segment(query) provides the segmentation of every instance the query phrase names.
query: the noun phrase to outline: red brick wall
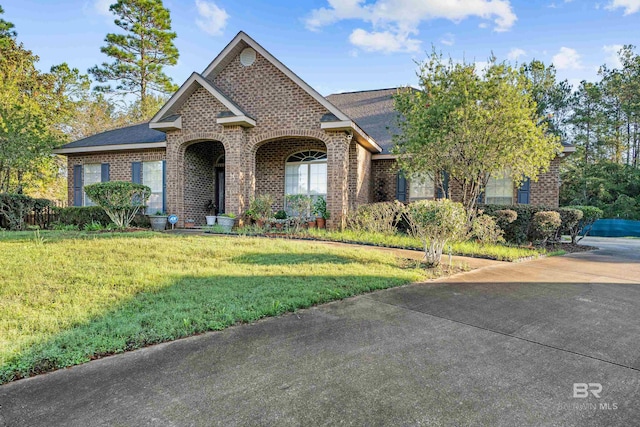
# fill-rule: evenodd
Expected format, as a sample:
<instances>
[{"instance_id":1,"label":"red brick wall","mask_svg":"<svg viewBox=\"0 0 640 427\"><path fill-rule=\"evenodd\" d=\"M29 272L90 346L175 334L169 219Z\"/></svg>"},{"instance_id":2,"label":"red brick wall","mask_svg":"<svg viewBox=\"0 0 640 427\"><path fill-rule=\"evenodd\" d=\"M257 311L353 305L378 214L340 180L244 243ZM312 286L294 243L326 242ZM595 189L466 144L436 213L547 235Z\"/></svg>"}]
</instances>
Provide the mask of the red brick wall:
<instances>
[{"instance_id":1,"label":"red brick wall","mask_svg":"<svg viewBox=\"0 0 640 427\"><path fill-rule=\"evenodd\" d=\"M218 142L202 142L191 145L185 150L184 161L184 177L185 181L184 194L184 219L193 219L197 225L202 225L206 224L205 216L209 213L204 208L208 201L214 199L215 183L215 163L220 155L224 153L222 144Z\"/></svg>"},{"instance_id":2,"label":"red brick wall","mask_svg":"<svg viewBox=\"0 0 640 427\"><path fill-rule=\"evenodd\" d=\"M75 165L110 163L110 181L131 181L132 168L131 163L136 162L165 160L165 149L151 149L149 150L110 152L97 153L74 155L68 155L67 162L68 174L68 200L69 206L74 206L74 200L73 193L74 183L73 169Z\"/></svg>"},{"instance_id":3,"label":"red brick wall","mask_svg":"<svg viewBox=\"0 0 640 427\"><path fill-rule=\"evenodd\" d=\"M560 186L559 167L562 160L560 157L556 157L551 163L549 171L539 175L537 182L531 182L530 189L530 204L535 205L543 205L548 207L555 208L559 206L559 190Z\"/></svg>"}]
</instances>

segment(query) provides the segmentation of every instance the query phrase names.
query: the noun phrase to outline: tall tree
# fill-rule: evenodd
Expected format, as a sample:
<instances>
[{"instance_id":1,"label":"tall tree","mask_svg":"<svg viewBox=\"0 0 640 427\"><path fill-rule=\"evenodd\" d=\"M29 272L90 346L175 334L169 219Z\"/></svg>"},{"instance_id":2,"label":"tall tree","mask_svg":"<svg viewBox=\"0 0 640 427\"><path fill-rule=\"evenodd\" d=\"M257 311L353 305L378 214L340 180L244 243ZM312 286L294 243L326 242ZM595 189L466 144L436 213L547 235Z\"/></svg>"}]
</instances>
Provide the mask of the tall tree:
<instances>
[{"instance_id":1,"label":"tall tree","mask_svg":"<svg viewBox=\"0 0 640 427\"><path fill-rule=\"evenodd\" d=\"M421 90L408 90L396 96L395 105L402 118L398 121L401 133L395 136L395 153L399 154L399 163L403 170L411 175L429 173L438 181L442 171L448 173L450 182L455 181L462 190L463 202L470 219L473 214L478 199L490 177L500 175L506 167L510 168L515 181L520 181L524 175L535 180L540 172L546 170L561 148L557 137L546 131L548 125L538 115L529 80L505 63L499 63L492 57L484 73L477 73L474 64L458 63L443 61L442 56L434 52L421 66L419 75Z\"/></svg>"},{"instance_id":2,"label":"tall tree","mask_svg":"<svg viewBox=\"0 0 640 427\"><path fill-rule=\"evenodd\" d=\"M180 55L173 42L177 34L171 30L171 21L169 9L165 8L161 0L119 0L109 8L116 15L115 24L124 30L125 34L108 33L105 39L106 44L100 51L113 58L114 62L92 67L89 71L98 82L118 81L115 89L109 85L99 86L98 90L123 94L133 94L137 96L141 117L148 118L153 115L157 106L152 94L170 94L178 88L163 71L164 67L175 65Z\"/></svg>"},{"instance_id":3,"label":"tall tree","mask_svg":"<svg viewBox=\"0 0 640 427\"><path fill-rule=\"evenodd\" d=\"M0 18L0 42L2 42L2 39L10 38L14 38L18 35L14 29L14 24L10 22L3 20L5 19ZM4 14L4 9L0 5L0 15Z\"/></svg>"}]
</instances>

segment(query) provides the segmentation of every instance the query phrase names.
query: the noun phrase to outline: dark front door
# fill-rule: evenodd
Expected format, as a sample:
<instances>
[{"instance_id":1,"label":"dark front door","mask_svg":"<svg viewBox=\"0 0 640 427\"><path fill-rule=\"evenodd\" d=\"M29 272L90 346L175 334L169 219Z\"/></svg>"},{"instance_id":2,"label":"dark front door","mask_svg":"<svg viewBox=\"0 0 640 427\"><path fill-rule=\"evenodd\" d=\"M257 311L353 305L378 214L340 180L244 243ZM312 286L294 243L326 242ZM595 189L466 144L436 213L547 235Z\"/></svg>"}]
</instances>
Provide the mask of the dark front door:
<instances>
[{"instance_id":1,"label":"dark front door","mask_svg":"<svg viewBox=\"0 0 640 427\"><path fill-rule=\"evenodd\" d=\"M216 186L215 193L217 210L216 214L220 214L225 212L225 171L224 167L218 167L215 169L216 173Z\"/></svg>"}]
</instances>

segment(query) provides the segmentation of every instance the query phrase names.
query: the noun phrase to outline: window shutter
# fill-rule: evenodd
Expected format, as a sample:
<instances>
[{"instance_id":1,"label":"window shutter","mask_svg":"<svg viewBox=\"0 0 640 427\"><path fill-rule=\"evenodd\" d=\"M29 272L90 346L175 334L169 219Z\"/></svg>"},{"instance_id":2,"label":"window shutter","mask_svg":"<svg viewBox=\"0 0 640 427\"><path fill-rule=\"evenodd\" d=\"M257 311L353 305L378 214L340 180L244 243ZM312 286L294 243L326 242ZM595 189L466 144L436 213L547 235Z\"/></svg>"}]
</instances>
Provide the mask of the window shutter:
<instances>
[{"instance_id":1,"label":"window shutter","mask_svg":"<svg viewBox=\"0 0 640 427\"><path fill-rule=\"evenodd\" d=\"M402 171L401 171L397 173L396 192L396 200L403 202L406 202L407 196L407 184L406 179Z\"/></svg>"},{"instance_id":2,"label":"window shutter","mask_svg":"<svg viewBox=\"0 0 640 427\"><path fill-rule=\"evenodd\" d=\"M166 207L166 160L163 160L162 163L162 207L163 212L167 212Z\"/></svg>"},{"instance_id":3,"label":"window shutter","mask_svg":"<svg viewBox=\"0 0 640 427\"><path fill-rule=\"evenodd\" d=\"M443 191L439 186L437 189L437 194L436 198L440 199L445 198L446 198L449 192L448 188L449 182L449 176L448 172L444 171L443 171L441 175L442 182L442 186L444 189L444 194Z\"/></svg>"},{"instance_id":4,"label":"window shutter","mask_svg":"<svg viewBox=\"0 0 640 427\"><path fill-rule=\"evenodd\" d=\"M108 163L104 163L102 164L101 165L101 182L106 182L110 181L110 166Z\"/></svg>"},{"instance_id":5,"label":"window shutter","mask_svg":"<svg viewBox=\"0 0 640 427\"><path fill-rule=\"evenodd\" d=\"M517 203L520 204L529 204L530 202L530 179L526 178L522 183L517 193Z\"/></svg>"},{"instance_id":6,"label":"window shutter","mask_svg":"<svg viewBox=\"0 0 640 427\"><path fill-rule=\"evenodd\" d=\"M142 163L140 162L132 162L132 181L133 183L142 184Z\"/></svg>"},{"instance_id":7,"label":"window shutter","mask_svg":"<svg viewBox=\"0 0 640 427\"><path fill-rule=\"evenodd\" d=\"M73 205L76 206L82 206L83 192L82 174L82 170L83 166L81 165L74 165L73 172Z\"/></svg>"},{"instance_id":8,"label":"window shutter","mask_svg":"<svg viewBox=\"0 0 640 427\"><path fill-rule=\"evenodd\" d=\"M481 193L478 196L477 204L481 204L485 203L485 194L486 190L484 188Z\"/></svg>"}]
</instances>

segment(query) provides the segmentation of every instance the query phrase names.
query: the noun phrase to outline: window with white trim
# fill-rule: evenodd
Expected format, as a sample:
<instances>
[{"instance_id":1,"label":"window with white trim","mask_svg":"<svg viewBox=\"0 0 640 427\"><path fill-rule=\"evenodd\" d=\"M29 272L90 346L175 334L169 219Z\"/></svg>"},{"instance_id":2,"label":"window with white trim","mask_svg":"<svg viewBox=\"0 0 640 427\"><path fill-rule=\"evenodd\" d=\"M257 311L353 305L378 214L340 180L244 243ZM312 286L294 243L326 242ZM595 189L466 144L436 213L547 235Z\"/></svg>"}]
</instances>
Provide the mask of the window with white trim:
<instances>
[{"instance_id":1,"label":"window with white trim","mask_svg":"<svg viewBox=\"0 0 640 427\"><path fill-rule=\"evenodd\" d=\"M161 161L142 162L142 183L151 188L151 195L147 203L147 213L153 214L159 211L163 212L163 162Z\"/></svg>"},{"instance_id":2,"label":"window with white trim","mask_svg":"<svg viewBox=\"0 0 640 427\"><path fill-rule=\"evenodd\" d=\"M489 178L485 190L485 203L490 204L509 205L513 203L513 197L514 189L513 182L510 170L504 170L503 172Z\"/></svg>"},{"instance_id":3,"label":"window with white trim","mask_svg":"<svg viewBox=\"0 0 640 427\"><path fill-rule=\"evenodd\" d=\"M409 188L409 196L411 200L426 199L435 199L435 184L433 179L430 174L418 174L410 177Z\"/></svg>"},{"instance_id":4,"label":"window with white trim","mask_svg":"<svg viewBox=\"0 0 640 427\"><path fill-rule=\"evenodd\" d=\"M101 182L102 178L102 164L84 164L83 167L83 187L92 184ZM83 188L83 206L97 206L86 194Z\"/></svg>"},{"instance_id":5,"label":"window with white trim","mask_svg":"<svg viewBox=\"0 0 640 427\"><path fill-rule=\"evenodd\" d=\"M320 151L308 150L291 155L287 160L285 167L285 195L296 195L300 194L315 197L322 196L326 197L327 191L327 154Z\"/></svg>"}]
</instances>

